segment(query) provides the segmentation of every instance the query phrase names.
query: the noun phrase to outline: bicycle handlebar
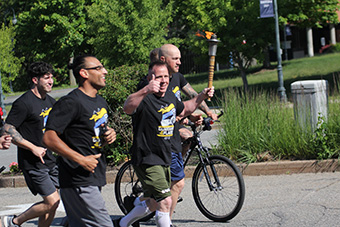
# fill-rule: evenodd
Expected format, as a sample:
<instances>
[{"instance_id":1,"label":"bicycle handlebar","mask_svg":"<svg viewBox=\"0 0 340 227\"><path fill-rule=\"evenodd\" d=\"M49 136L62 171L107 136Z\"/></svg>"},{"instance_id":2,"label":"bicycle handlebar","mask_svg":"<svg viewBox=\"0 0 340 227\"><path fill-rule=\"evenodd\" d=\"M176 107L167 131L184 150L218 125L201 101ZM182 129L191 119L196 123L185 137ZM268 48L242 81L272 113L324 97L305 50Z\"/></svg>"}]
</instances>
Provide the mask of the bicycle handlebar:
<instances>
[{"instance_id":1,"label":"bicycle handlebar","mask_svg":"<svg viewBox=\"0 0 340 227\"><path fill-rule=\"evenodd\" d=\"M204 125L203 130L204 131L210 131L211 129L211 124L215 123L213 122L218 122L218 120L213 120L213 119L209 117L205 117L204 116L202 125ZM188 124L189 126L193 128L193 127L196 128L195 123L191 121L190 120L191 119L187 119L189 120ZM224 113L222 110L219 115L218 114L217 118L220 118ZM178 122L180 123L186 118L188 117L185 117L183 118Z\"/></svg>"},{"instance_id":2,"label":"bicycle handlebar","mask_svg":"<svg viewBox=\"0 0 340 227\"><path fill-rule=\"evenodd\" d=\"M212 118L208 117L207 118L203 118L203 122L204 128L203 126L203 131L210 131L211 129L211 124L213 124L215 122L220 122L217 120L213 120ZM219 115L218 114L217 118L220 118L224 113L222 110Z\"/></svg>"}]
</instances>

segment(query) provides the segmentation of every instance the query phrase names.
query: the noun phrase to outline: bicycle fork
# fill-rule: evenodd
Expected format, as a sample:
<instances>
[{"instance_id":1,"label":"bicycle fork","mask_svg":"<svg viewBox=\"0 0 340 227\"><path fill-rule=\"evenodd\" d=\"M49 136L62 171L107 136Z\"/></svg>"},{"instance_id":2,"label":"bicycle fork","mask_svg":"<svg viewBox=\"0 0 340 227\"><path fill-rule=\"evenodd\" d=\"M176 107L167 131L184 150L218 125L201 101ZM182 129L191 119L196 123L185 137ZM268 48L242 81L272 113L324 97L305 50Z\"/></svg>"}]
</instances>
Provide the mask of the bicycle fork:
<instances>
[{"instance_id":1,"label":"bicycle fork","mask_svg":"<svg viewBox=\"0 0 340 227\"><path fill-rule=\"evenodd\" d=\"M200 160L203 167L203 172L205 177L210 191L214 191L221 190L222 188L221 184L219 179L213 162L209 160L210 154L209 156L209 152L200 146L197 148L197 152ZM209 165L212 173L213 174L216 186L214 186L211 180L211 178L208 172L207 165L207 164ZM203 149L206 155L204 158L202 155L202 153ZM201 181L203 177L203 173L200 178Z\"/></svg>"}]
</instances>

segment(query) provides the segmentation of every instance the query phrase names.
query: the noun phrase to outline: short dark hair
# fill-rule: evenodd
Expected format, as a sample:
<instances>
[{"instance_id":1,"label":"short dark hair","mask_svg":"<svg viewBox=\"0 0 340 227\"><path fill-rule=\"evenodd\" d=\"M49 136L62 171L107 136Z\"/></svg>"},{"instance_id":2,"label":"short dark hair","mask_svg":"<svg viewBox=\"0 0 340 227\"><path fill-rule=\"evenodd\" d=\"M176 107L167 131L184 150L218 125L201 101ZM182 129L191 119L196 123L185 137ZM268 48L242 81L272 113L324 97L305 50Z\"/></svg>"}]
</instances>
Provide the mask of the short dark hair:
<instances>
[{"instance_id":1,"label":"short dark hair","mask_svg":"<svg viewBox=\"0 0 340 227\"><path fill-rule=\"evenodd\" d=\"M91 57L96 57L91 55L85 54L83 54L78 56L73 59L73 62L68 65L68 68L72 70L73 74L75 77L78 83L79 83L80 74L79 73L82 68L86 68L85 61L86 63L86 58Z\"/></svg>"},{"instance_id":2,"label":"short dark hair","mask_svg":"<svg viewBox=\"0 0 340 227\"><path fill-rule=\"evenodd\" d=\"M151 76L154 72L153 68L155 67L153 66L165 66L167 69L169 74L169 69L167 64L165 62L158 60L157 61L151 62L149 65L148 75Z\"/></svg>"},{"instance_id":3,"label":"short dark hair","mask_svg":"<svg viewBox=\"0 0 340 227\"><path fill-rule=\"evenodd\" d=\"M149 70L153 70L151 69L155 66L163 66L163 65L167 67L167 64L165 62L158 60L157 61L151 62L149 65Z\"/></svg>"},{"instance_id":4,"label":"short dark hair","mask_svg":"<svg viewBox=\"0 0 340 227\"><path fill-rule=\"evenodd\" d=\"M150 59L150 63L155 62L153 61L157 61L159 60L159 56L160 48L157 48L153 49L150 53L149 57Z\"/></svg>"},{"instance_id":5,"label":"short dark hair","mask_svg":"<svg viewBox=\"0 0 340 227\"><path fill-rule=\"evenodd\" d=\"M55 72L52 65L48 63L40 61L39 61L31 64L28 69L28 74L32 80L33 76L34 77L40 78L46 74L54 74Z\"/></svg>"}]
</instances>

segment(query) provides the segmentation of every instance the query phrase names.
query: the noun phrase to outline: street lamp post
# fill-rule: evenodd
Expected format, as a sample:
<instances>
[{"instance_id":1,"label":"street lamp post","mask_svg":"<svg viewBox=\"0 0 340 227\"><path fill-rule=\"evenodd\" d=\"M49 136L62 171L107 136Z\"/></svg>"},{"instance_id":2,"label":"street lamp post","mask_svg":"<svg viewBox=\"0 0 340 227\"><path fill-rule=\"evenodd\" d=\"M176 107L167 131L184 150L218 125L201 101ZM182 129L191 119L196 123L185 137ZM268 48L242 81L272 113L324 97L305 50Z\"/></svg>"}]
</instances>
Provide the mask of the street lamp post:
<instances>
[{"instance_id":1,"label":"street lamp post","mask_svg":"<svg viewBox=\"0 0 340 227\"><path fill-rule=\"evenodd\" d=\"M214 71L215 62L215 58L217 50L217 44L220 42L217 38L216 34L212 34L211 38L209 40L208 38L209 46L209 58L210 56L209 65L209 69L208 82L208 86L209 88L212 87ZM208 97L208 101L211 101L210 97L209 99Z\"/></svg>"},{"instance_id":2,"label":"street lamp post","mask_svg":"<svg viewBox=\"0 0 340 227\"><path fill-rule=\"evenodd\" d=\"M282 65L281 61L281 57L280 40L279 30L278 13L277 0L274 0L275 22L276 41L277 55L278 66L277 67L278 76L279 86L278 91L281 103L282 102L286 102L287 100L286 94L283 81Z\"/></svg>"},{"instance_id":3,"label":"street lamp post","mask_svg":"<svg viewBox=\"0 0 340 227\"><path fill-rule=\"evenodd\" d=\"M3 116L7 115L6 114L4 103L4 96L2 86L1 69L0 71L0 107L1 107L3 112ZM16 15L15 17L15 12L13 8L10 8L9 10L8 8L4 14L4 17L3 17L5 24L6 27L7 25L6 16L7 18L7 16L10 12L10 10L11 10L13 14L13 17L12 22L14 26L17 22Z\"/></svg>"}]
</instances>

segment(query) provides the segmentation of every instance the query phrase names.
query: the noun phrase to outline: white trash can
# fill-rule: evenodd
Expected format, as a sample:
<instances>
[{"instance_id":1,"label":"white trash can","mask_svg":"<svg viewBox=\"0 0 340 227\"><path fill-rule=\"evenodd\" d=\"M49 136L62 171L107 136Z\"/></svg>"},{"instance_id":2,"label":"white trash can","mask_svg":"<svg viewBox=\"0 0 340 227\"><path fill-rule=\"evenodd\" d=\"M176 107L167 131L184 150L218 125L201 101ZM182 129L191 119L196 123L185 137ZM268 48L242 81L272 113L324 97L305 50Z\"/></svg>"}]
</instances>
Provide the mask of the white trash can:
<instances>
[{"instance_id":1,"label":"white trash can","mask_svg":"<svg viewBox=\"0 0 340 227\"><path fill-rule=\"evenodd\" d=\"M316 130L318 122L318 116L322 117L327 122L328 108L328 81L324 80L307 80L305 81L297 81L291 84L291 88L292 96L294 104L294 112L295 120L297 120L301 127L307 130L311 130L313 132Z\"/></svg>"}]
</instances>

